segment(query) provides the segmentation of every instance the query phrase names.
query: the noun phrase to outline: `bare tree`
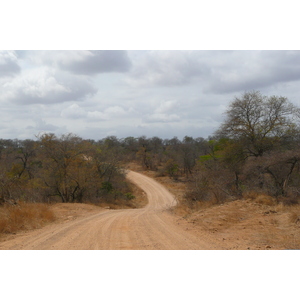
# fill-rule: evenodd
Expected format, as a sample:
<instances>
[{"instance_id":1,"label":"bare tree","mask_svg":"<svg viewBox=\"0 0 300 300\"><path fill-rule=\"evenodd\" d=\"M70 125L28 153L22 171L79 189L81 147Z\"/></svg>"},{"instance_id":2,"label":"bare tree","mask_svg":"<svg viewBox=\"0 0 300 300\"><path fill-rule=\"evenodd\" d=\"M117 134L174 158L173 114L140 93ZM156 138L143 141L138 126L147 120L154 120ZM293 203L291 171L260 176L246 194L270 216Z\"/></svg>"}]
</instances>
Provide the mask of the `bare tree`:
<instances>
[{"instance_id":1,"label":"bare tree","mask_svg":"<svg viewBox=\"0 0 300 300\"><path fill-rule=\"evenodd\" d=\"M244 149L248 156L262 156L265 152L273 149L279 145L282 140L295 135L299 132L295 122L296 119L299 114L299 108L290 103L287 98L279 96L273 96L269 97L261 95L259 91L245 92L241 97L237 98L231 103L229 108L226 113L226 119L216 134L237 140L243 143Z\"/></svg>"}]
</instances>

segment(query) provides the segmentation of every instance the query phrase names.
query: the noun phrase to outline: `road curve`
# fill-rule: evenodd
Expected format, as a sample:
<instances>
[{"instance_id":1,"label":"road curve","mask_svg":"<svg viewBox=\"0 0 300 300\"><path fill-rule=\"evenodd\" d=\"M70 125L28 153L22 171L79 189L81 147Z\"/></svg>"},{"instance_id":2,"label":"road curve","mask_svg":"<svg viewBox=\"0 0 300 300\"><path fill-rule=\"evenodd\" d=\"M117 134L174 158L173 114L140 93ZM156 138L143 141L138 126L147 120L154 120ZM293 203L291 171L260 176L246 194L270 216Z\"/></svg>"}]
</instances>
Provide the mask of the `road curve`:
<instances>
[{"instance_id":1,"label":"road curve","mask_svg":"<svg viewBox=\"0 0 300 300\"><path fill-rule=\"evenodd\" d=\"M106 210L87 217L83 217L63 224L52 224L40 229L18 235L14 239L0 243L0 249L4 249L11 250L15 249L48 250L54 249L61 250L119 250L123 249L140 250L156 250L160 249L171 250L182 250L211 249L211 245L203 241L198 237L186 231L184 227L176 224L175 217L165 210L177 203L174 196L164 187L153 179L136 172L128 171L127 178L146 192L148 199L148 205L141 209Z\"/></svg>"}]
</instances>

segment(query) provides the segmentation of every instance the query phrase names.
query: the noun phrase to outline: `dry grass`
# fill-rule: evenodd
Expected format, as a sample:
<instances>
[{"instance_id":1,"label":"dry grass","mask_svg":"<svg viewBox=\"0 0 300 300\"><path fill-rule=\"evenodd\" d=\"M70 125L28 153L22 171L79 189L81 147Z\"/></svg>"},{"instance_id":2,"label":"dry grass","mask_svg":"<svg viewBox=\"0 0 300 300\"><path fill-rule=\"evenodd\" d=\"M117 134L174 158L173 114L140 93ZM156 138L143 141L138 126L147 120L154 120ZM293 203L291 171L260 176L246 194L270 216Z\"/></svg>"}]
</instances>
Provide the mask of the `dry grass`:
<instances>
[{"instance_id":1,"label":"dry grass","mask_svg":"<svg viewBox=\"0 0 300 300\"><path fill-rule=\"evenodd\" d=\"M293 223L297 224L300 223L300 213L299 211L297 212L291 212L290 218L290 222Z\"/></svg>"},{"instance_id":2,"label":"dry grass","mask_svg":"<svg viewBox=\"0 0 300 300\"><path fill-rule=\"evenodd\" d=\"M227 245L228 249L300 249L300 205L292 207L279 204L273 205L257 203L261 200L255 201L251 199L245 200L238 200L202 209L189 214L186 218L196 228L200 228L212 234L216 240L224 241Z\"/></svg>"},{"instance_id":3,"label":"dry grass","mask_svg":"<svg viewBox=\"0 0 300 300\"><path fill-rule=\"evenodd\" d=\"M255 191L249 191L244 193L243 194L243 198L246 199L250 199L254 202L259 204L272 206L277 204L277 200L273 197L270 196L266 194L259 193Z\"/></svg>"},{"instance_id":4,"label":"dry grass","mask_svg":"<svg viewBox=\"0 0 300 300\"><path fill-rule=\"evenodd\" d=\"M42 227L45 224L51 222L55 220L55 215L51 209L49 205L41 203L23 203L21 202L17 205L5 205L0 208L0 234L7 233L16 233L16 231L33 229Z\"/></svg>"}]
</instances>

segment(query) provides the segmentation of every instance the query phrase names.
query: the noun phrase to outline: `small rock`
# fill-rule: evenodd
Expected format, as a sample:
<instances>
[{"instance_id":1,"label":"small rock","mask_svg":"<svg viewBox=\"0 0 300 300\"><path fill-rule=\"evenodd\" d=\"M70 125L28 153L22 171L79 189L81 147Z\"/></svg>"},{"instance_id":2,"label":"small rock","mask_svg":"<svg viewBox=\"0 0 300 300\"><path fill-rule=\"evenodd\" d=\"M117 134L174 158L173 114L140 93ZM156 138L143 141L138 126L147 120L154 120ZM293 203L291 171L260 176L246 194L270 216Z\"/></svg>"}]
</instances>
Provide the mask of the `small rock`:
<instances>
[{"instance_id":1,"label":"small rock","mask_svg":"<svg viewBox=\"0 0 300 300\"><path fill-rule=\"evenodd\" d=\"M271 249L271 246L268 245L264 248L268 249Z\"/></svg>"}]
</instances>

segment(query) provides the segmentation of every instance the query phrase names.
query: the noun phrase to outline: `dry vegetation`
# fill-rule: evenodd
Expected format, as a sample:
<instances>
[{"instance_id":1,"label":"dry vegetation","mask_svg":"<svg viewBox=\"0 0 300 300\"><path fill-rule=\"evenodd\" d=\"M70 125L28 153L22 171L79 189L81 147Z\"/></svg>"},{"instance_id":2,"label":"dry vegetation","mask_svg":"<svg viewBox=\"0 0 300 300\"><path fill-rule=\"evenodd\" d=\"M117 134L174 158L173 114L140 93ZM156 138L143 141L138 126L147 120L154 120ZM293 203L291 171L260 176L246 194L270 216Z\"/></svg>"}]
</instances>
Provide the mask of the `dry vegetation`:
<instances>
[{"instance_id":1,"label":"dry vegetation","mask_svg":"<svg viewBox=\"0 0 300 300\"><path fill-rule=\"evenodd\" d=\"M189 229L197 234L205 232L211 235L217 240L223 242L226 249L300 249L300 205L284 205L271 196L252 192L245 193L242 199L219 204L211 202L197 202L193 205L186 199L187 181L185 177L175 180L167 176L161 176L160 172L145 170L137 164L129 163L128 168L145 174L156 179L175 195L179 205L170 210L177 218L179 224L181 220L188 221L190 225ZM133 193L135 197L129 205L121 203L95 205L86 203L57 203L49 205L42 203L25 203L21 202L17 205L3 205L0 209L0 237L6 239L11 235L19 231L25 231L42 227L50 222L62 223L90 214L94 214L104 209L111 209L141 207L147 204L146 193L133 185Z\"/></svg>"},{"instance_id":2,"label":"dry vegetation","mask_svg":"<svg viewBox=\"0 0 300 300\"><path fill-rule=\"evenodd\" d=\"M64 135L57 137L53 134L43 134L37 141L29 140L0 140L0 235L7 234L13 234L18 231L35 229L55 220L60 213L59 204L66 203L71 203L78 208L78 203L93 204L100 207L110 209L139 208L147 205L147 200L143 192L126 180L125 173L120 164L122 152L114 143L114 139L106 139L98 142L84 140L73 134ZM69 214L76 213L71 205L68 205Z\"/></svg>"},{"instance_id":3,"label":"dry vegetation","mask_svg":"<svg viewBox=\"0 0 300 300\"><path fill-rule=\"evenodd\" d=\"M258 199L246 199L234 201L204 209L191 214L187 217L190 222L212 233L217 237L232 245L228 248L235 249L300 249L300 233L298 221L300 214L300 206L287 207L281 204L278 205L262 204L262 196Z\"/></svg>"},{"instance_id":4,"label":"dry vegetation","mask_svg":"<svg viewBox=\"0 0 300 300\"><path fill-rule=\"evenodd\" d=\"M50 206L46 204L42 203L25 203L21 202L17 205L11 205L7 204L0 207L0 234L13 234L21 230L26 230L39 228L46 224L55 220L55 215Z\"/></svg>"},{"instance_id":5,"label":"dry vegetation","mask_svg":"<svg viewBox=\"0 0 300 300\"><path fill-rule=\"evenodd\" d=\"M127 186L128 186L131 193L128 193L128 198L125 200L121 198L104 200L103 202L96 204L97 206L108 209L130 209L141 208L145 206L148 202L146 195L141 189L130 182L127 182Z\"/></svg>"},{"instance_id":6,"label":"dry vegetation","mask_svg":"<svg viewBox=\"0 0 300 300\"><path fill-rule=\"evenodd\" d=\"M158 137L147 138L143 136L138 138L130 137L119 139L113 136L98 141L84 140L72 134L64 135L59 138L52 134L44 134L36 141L0 140L0 205L18 199L28 202L67 203L92 203L104 208L116 209L121 208L137 208L145 206L147 202L146 195L136 187L126 181L124 169L136 170L156 179L164 185L176 196L177 206L172 209L173 213L188 220L194 226L207 231L224 241L230 241L229 249L256 248L299 249L300 203L300 109L281 96L263 96L257 91L252 91L235 98L227 110L225 120L215 134L207 139L185 136L181 141L177 137L163 140ZM14 219L7 213L2 213L1 224ZM0 225L4 228L14 227L11 225Z\"/></svg>"},{"instance_id":7,"label":"dry vegetation","mask_svg":"<svg viewBox=\"0 0 300 300\"><path fill-rule=\"evenodd\" d=\"M269 195L248 192L244 194L242 199L227 202L220 204L212 201L206 202L190 201L186 198L187 188L187 181L185 177L179 178L175 180L167 176L160 176L161 172L143 170L142 167L136 164L130 164L130 168L143 173L155 179L164 185L170 192L174 194L178 202L178 205L169 210L179 218L178 223L183 219L189 222L190 226L189 230L194 231L196 235L203 231L208 234L213 235L215 239L223 242L226 249L248 249L255 250L274 249L278 250L283 249L300 249L300 205L285 205Z\"/></svg>"},{"instance_id":8,"label":"dry vegetation","mask_svg":"<svg viewBox=\"0 0 300 300\"><path fill-rule=\"evenodd\" d=\"M17 232L30 230L40 228L52 222L60 223L70 221L80 217L99 212L104 209L120 209L141 208L145 206L148 202L146 195L141 189L129 182L128 184L132 192L132 196L126 201L118 199L107 202L102 202L97 204L89 203L56 203L52 204L40 203L26 203L21 201L14 205L10 204L5 204L0 207L0 239L7 239L12 234L16 234Z\"/></svg>"}]
</instances>

